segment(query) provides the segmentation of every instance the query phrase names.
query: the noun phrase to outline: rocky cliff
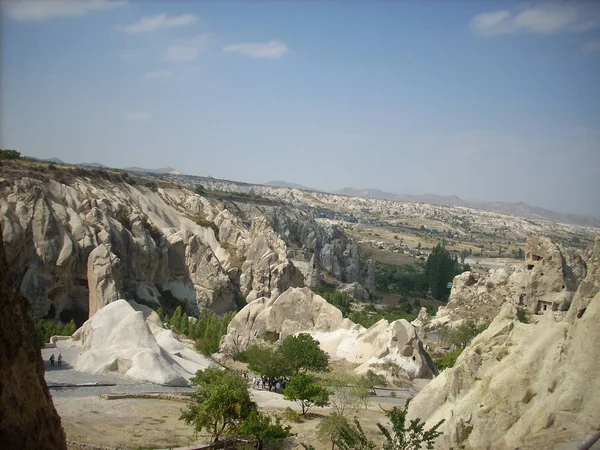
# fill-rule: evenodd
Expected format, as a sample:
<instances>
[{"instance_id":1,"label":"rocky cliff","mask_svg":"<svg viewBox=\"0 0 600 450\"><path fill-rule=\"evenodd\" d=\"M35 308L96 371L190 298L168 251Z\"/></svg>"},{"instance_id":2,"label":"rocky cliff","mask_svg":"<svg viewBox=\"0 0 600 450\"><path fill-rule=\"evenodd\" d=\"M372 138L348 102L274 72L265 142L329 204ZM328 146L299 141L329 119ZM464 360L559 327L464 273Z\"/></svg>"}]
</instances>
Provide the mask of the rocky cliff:
<instances>
[{"instance_id":1,"label":"rocky cliff","mask_svg":"<svg viewBox=\"0 0 600 450\"><path fill-rule=\"evenodd\" d=\"M261 298L249 304L240 311L228 326L228 332L222 339L220 351L224 357L233 356L263 339L266 333L275 334L280 339L299 333L309 333L318 340L322 349L329 354L332 359L342 359L359 364L356 372L365 373L373 366L389 360L399 365L410 378L430 378L437 374L437 370L424 350L413 326L405 320L398 320L391 323L383 319L367 329L342 316L342 312L306 287L289 289L277 298Z\"/></svg>"},{"instance_id":2,"label":"rocky cliff","mask_svg":"<svg viewBox=\"0 0 600 450\"><path fill-rule=\"evenodd\" d=\"M317 211L318 217L337 218L341 220L354 222L358 220L377 223L383 222L387 225L396 225L408 218L426 219L441 222L453 228L455 232L462 236L470 234L489 233L498 236L510 236L511 240L528 238L536 235L559 236L569 239L577 236L589 243L589 236L597 232L598 228L573 225L566 223L558 223L538 218L527 218L461 206L443 206L436 202L414 201L396 201L303 190L292 188L251 184L205 177L182 175L167 175L168 178L187 185L201 184L210 189L262 196L269 199Z\"/></svg>"},{"instance_id":3,"label":"rocky cliff","mask_svg":"<svg viewBox=\"0 0 600 450\"><path fill-rule=\"evenodd\" d=\"M318 263L342 281L357 281L361 271L356 245L338 230L331 230L319 224L306 213L265 200L255 202L246 198L231 199L199 195L175 184L105 171L41 166L35 171L27 166L5 163L0 181L0 218L12 275L22 292L31 302L34 316L67 319L74 318L80 324L109 302L122 298L132 299L150 306L184 304L189 314L196 314L199 308L207 307L222 312L234 309L241 298L251 301L260 297L276 297L291 286L303 286L312 251L318 250Z\"/></svg>"},{"instance_id":4,"label":"rocky cliff","mask_svg":"<svg viewBox=\"0 0 600 450\"><path fill-rule=\"evenodd\" d=\"M445 418L437 448L463 445L467 449L524 449L559 448L559 444L567 443L566 448L575 448L575 443L600 430L600 379L597 375L600 369L600 349L597 344L600 339L600 238L597 238L593 257L588 263L588 274L577 291L566 315L557 317L552 310L544 311L538 323L524 323L517 319L517 303L506 302L487 330L474 339L459 357L454 367L444 371L420 392L410 404L410 416L425 419L430 425ZM534 260L539 263L543 258ZM545 256L537 253L531 255Z\"/></svg>"},{"instance_id":5,"label":"rocky cliff","mask_svg":"<svg viewBox=\"0 0 600 450\"><path fill-rule=\"evenodd\" d=\"M0 240L0 362L0 447L8 449L36 450L41 449L66 449L65 435L60 418L55 409L44 378L44 363L41 356L28 301L15 287L9 272L3 241Z\"/></svg>"},{"instance_id":6,"label":"rocky cliff","mask_svg":"<svg viewBox=\"0 0 600 450\"><path fill-rule=\"evenodd\" d=\"M453 285L447 305L440 308L428 327L435 328L440 325L456 323L464 319L472 319L478 321L489 322L497 315L504 303L510 302L532 314L541 314L547 310L563 312L568 309L579 286L587 272L586 263L580 254L571 250L567 250L545 237L536 237L528 240L526 244L526 258L523 263L492 270L482 276L470 272L466 272L454 278Z\"/></svg>"}]
</instances>

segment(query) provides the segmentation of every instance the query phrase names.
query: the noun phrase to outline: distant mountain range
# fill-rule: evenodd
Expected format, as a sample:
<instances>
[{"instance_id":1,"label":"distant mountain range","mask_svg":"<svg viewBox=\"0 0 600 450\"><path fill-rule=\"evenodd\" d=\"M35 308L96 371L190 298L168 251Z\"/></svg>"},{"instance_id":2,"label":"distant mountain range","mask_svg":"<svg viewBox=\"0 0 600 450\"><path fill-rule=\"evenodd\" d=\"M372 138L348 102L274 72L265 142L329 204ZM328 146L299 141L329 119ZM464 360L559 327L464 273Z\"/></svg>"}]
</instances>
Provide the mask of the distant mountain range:
<instances>
[{"instance_id":1,"label":"distant mountain range","mask_svg":"<svg viewBox=\"0 0 600 450\"><path fill-rule=\"evenodd\" d=\"M264 183L264 185L277 187L288 188L298 189L305 190L315 191L315 189L307 187L303 185L279 180L275 180Z\"/></svg>"},{"instance_id":2,"label":"distant mountain range","mask_svg":"<svg viewBox=\"0 0 600 450\"><path fill-rule=\"evenodd\" d=\"M183 173L171 167L160 168L154 169L150 169L133 166L131 167L127 167L123 168L124 171L133 172L153 173L156 174L169 174L178 175Z\"/></svg>"},{"instance_id":3,"label":"distant mountain range","mask_svg":"<svg viewBox=\"0 0 600 450\"><path fill-rule=\"evenodd\" d=\"M333 193L344 195L379 199L406 202L417 202L445 206L460 206L484 210L488 211L527 218L548 220L556 222L576 224L578 225L600 227L600 219L592 217L573 214L565 214L542 208L528 205L522 202L515 203L501 202L473 202L462 199L454 195L446 196L433 194L415 195L410 195L406 194L400 195L389 193L375 189L364 189L344 188Z\"/></svg>"}]
</instances>

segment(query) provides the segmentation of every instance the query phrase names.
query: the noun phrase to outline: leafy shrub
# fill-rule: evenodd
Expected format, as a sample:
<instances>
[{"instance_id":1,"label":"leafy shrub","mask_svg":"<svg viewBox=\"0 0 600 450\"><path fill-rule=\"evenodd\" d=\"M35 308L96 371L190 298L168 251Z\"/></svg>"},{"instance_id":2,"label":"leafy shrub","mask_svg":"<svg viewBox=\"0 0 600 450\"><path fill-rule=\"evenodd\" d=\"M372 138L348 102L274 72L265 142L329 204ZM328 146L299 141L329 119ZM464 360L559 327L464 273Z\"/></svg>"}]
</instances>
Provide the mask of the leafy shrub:
<instances>
[{"instance_id":1,"label":"leafy shrub","mask_svg":"<svg viewBox=\"0 0 600 450\"><path fill-rule=\"evenodd\" d=\"M301 414L297 411L289 407L286 407L282 414L285 421L298 423L302 422L302 418Z\"/></svg>"},{"instance_id":2,"label":"leafy shrub","mask_svg":"<svg viewBox=\"0 0 600 450\"><path fill-rule=\"evenodd\" d=\"M142 225L145 229L155 241L158 241L163 235L163 234L153 223L148 221L149 220L145 217L144 216L141 220Z\"/></svg>"},{"instance_id":3,"label":"leafy shrub","mask_svg":"<svg viewBox=\"0 0 600 450\"><path fill-rule=\"evenodd\" d=\"M433 360L439 371L441 371L445 369L453 367L458 357L462 352L464 348L458 348L447 352L442 356Z\"/></svg>"},{"instance_id":4,"label":"leafy shrub","mask_svg":"<svg viewBox=\"0 0 600 450\"><path fill-rule=\"evenodd\" d=\"M13 149L0 149L0 160L12 160L21 159L21 153Z\"/></svg>"},{"instance_id":5,"label":"leafy shrub","mask_svg":"<svg viewBox=\"0 0 600 450\"><path fill-rule=\"evenodd\" d=\"M528 311L524 308L517 308L517 319L521 322L526 324L530 323L530 316L529 311Z\"/></svg>"},{"instance_id":6,"label":"leafy shrub","mask_svg":"<svg viewBox=\"0 0 600 450\"><path fill-rule=\"evenodd\" d=\"M117 209L116 214L116 218L124 227L130 231L131 231L131 223L127 209L127 208L120 204Z\"/></svg>"}]
</instances>

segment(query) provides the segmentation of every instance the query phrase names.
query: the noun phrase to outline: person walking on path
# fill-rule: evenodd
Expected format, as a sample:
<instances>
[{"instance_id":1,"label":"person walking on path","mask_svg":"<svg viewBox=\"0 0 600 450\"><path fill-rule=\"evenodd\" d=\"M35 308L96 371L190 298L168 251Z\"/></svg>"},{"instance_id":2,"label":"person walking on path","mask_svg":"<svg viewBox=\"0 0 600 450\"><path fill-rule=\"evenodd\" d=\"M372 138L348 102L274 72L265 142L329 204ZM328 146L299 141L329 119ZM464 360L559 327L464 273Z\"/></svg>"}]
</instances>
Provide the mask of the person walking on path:
<instances>
[{"instance_id":1,"label":"person walking on path","mask_svg":"<svg viewBox=\"0 0 600 450\"><path fill-rule=\"evenodd\" d=\"M63 354L59 353L58 358L58 366L61 366L62 362L62 355Z\"/></svg>"},{"instance_id":2,"label":"person walking on path","mask_svg":"<svg viewBox=\"0 0 600 450\"><path fill-rule=\"evenodd\" d=\"M55 357L53 353L50 357L50 366L53 367L55 366L54 360L55 362Z\"/></svg>"}]
</instances>

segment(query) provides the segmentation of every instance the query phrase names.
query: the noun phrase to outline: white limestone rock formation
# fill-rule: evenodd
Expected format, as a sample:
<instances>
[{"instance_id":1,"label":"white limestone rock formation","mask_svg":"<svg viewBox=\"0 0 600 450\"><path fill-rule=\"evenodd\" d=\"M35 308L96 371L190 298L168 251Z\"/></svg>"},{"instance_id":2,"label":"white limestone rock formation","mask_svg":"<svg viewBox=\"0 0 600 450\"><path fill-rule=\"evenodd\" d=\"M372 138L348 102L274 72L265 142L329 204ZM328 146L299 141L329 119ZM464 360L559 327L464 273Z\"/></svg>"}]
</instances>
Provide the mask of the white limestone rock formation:
<instances>
[{"instance_id":1,"label":"white limestone rock formation","mask_svg":"<svg viewBox=\"0 0 600 450\"><path fill-rule=\"evenodd\" d=\"M429 315L426 307L421 307L421 308L418 315L416 319L414 319L411 323L414 327L419 328L426 327L424 326L428 325L431 320L431 319L430 315Z\"/></svg>"},{"instance_id":2,"label":"white limestone rock formation","mask_svg":"<svg viewBox=\"0 0 600 450\"><path fill-rule=\"evenodd\" d=\"M276 333L280 339L300 333L308 333L318 340L322 349L329 354L332 359L342 359L361 364L357 371L361 373L367 371L371 364L377 364L389 359L397 363L413 378L432 378L437 372L416 334L414 329L405 319L389 323L385 320L381 320L368 329L342 317L342 313L324 299L307 288L291 288L275 299L260 298L245 306L229 324L227 333L221 341L220 353L226 357L245 350L260 339L267 332Z\"/></svg>"},{"instance_id":3,"label":"white limestone rock formation","mask_svg":"<svg viewBox=\"0 0 600 450\"><path fill-rule=\"evenodd\" d=\"M567 314L558 318L551 310L545 311L537 323L522 323L516 318L517 304L507 301L488 329L475 338L459 357L454 367L444 371L418 394L410 404L409 416L424 419L431 425L445 418L436 448L443 449L464 446L467 450L489 448L501 450L518 448L523 449L558 448L559 444L580 441L600 430L600 379L597 375L600 370L600 326L600 238L597 238L594 256L588 264L588 275L578 290Z\"/></svg>"},{"instance_id":4,"label":"white limestone rock formation","mask_svg":"<svg viewBox=\"0 0 600 450\"><path fill-rule=\"evenodd\" d=\"M222 312L233 310L240 296L248 301L265 296L275 298L290 287L304 287L304 276L293 263L294 258L308 263L309 258L293 252L290 245L329 239L329 232L306 213L266 201L262 204L244 203L207 198L173 184L95 170L57 167L43 176L36 172L9 179L2 179L0 186L0 219L12 276L31 303L34 317L51 317L82 322L108 303L119 298L133 299L155 307L166 301L184 303L187 314L194 315L203 307ZM340 275L349 276L355 271L358 255L351 251L346 255L343 249L354 244L337 229L335 236L344 245L334 245L329 262Z\"/></svg>"},{"instance_id":5,"label":"white limestone rock formation","mask_svg":"<svg viewBox=\"0 0 600 450\"><path fill-rule=\"evenodd\" d=\"M440 307L436 315L429 324L427 328L432 329L444 324L455 325L465 319L486 322L494 318L504 303L510 302L535 314L540 314L547 310L559 312L567 310L579 285L586 273L586 265L580 254L566 250L546 237L535 237L526 242L526 261L517 265L508 265L500 269L490 270L484 277L471 272L466 272L454 278L449 300L445 307Z\"/></svg>"},{"instance_id":6,"label":"white limestone rock formation","mask_svg":"<svg viewBox=\"0 0 600 450\"><path fill-rule=\"evenodd\" d=\"M211 360L189 348L178 340L172 331L164 328L158 316L149 308L122 300L116 300L102 308L67 340L62 341L61 345L81 345L82 350L73 363L75 369L83 372L98 373L117 373L127 377L163 385L182 386L188 385L188 380L199 370L203 370L214 364Z\"/></svg>"}]
</instances>

